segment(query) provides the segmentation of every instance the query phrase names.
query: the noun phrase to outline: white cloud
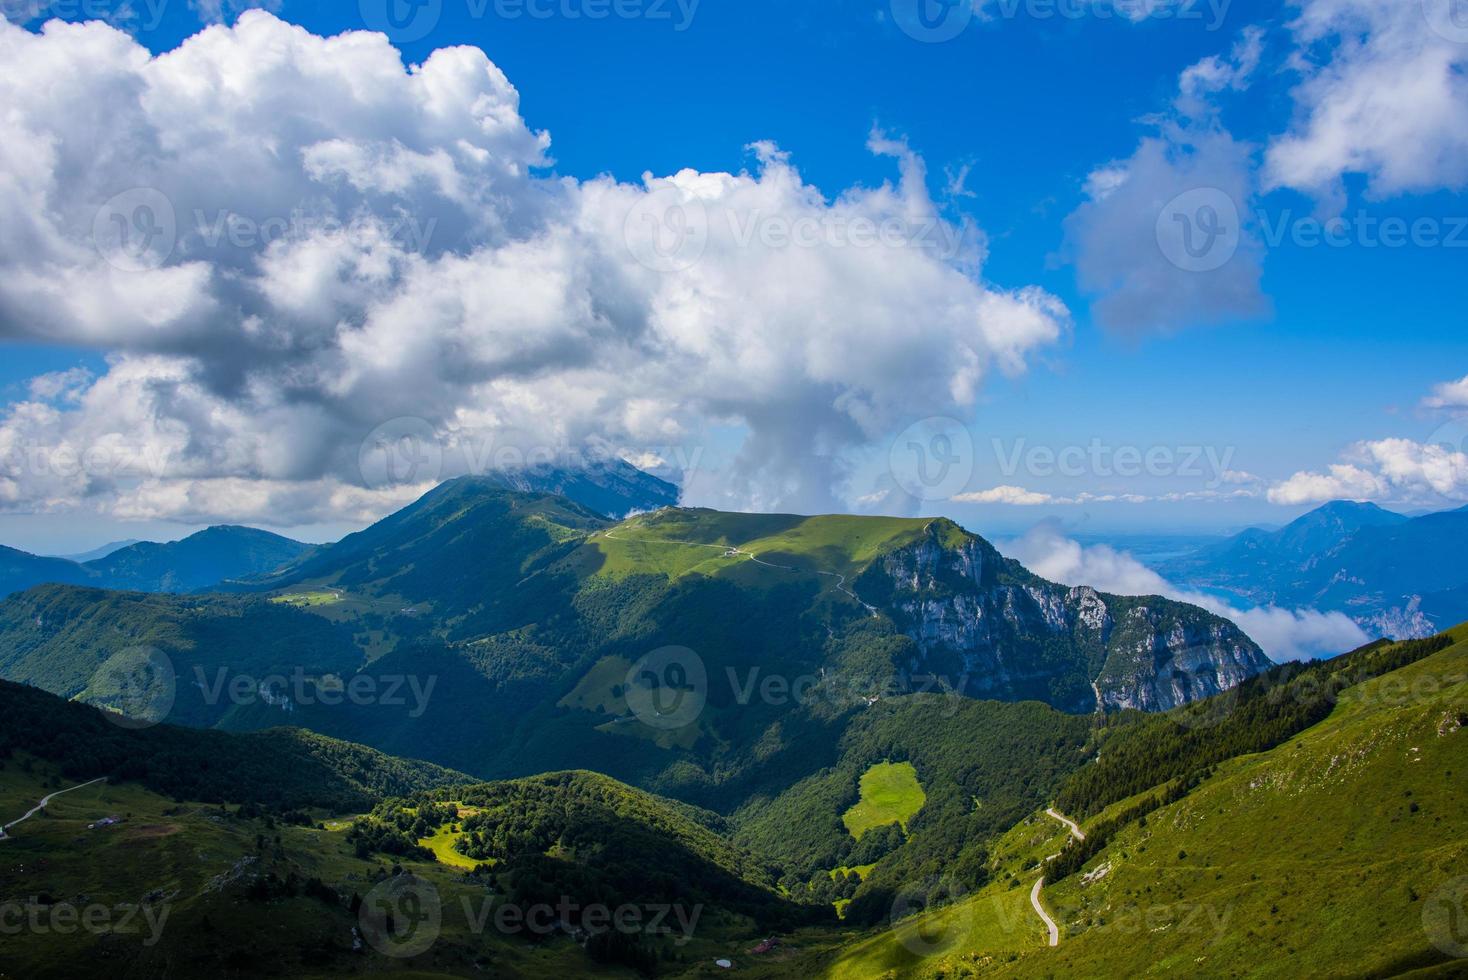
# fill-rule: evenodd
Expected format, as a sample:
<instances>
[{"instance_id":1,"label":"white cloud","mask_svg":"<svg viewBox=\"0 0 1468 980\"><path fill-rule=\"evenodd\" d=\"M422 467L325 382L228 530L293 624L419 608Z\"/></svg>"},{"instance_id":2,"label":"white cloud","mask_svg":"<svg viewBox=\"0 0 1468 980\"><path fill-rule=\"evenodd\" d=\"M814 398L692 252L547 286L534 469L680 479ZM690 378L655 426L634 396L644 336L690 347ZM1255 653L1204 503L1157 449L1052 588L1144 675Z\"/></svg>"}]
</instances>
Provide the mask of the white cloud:
<instances>
[{"instance_id":1,"label":"white cloud","mask_svg":"<svg viewBox=\"0 0 1468 980\"><path fill-rule=\"evenodd\" d=\"M833 507L846 456L904 419L965 410L993 371L1015 374L1068 330L1067 308L1038 288L997 289L981 278L986 242L976 229L944 220L927 192L924 163L903 141L873 132L870 149L896 161L897 180L828 196L806 182L785 154L761 142L750 172L648 175L638 184L547 176L549 137L524 123L514 85L475 47L446 48L409 68L383 36L358 31L326 39L254 10L155 56L107 25L48 23L38 35L0 21L0 94L8 133L0 145L0 338L107 349L108 371L60 408L39 398L13 405L0 421L0 487L10 509L102 508L132 516L239 520L276 507L301 521L336 517L339 506L367 511L395 496L362 490L357 450L376 425L398 416L422 417L444 448L444 477L466 470L506 444L576 447L596 439L650 454L736 430L744 436L732 471L702 484L711 501L764 509ZM628 219L668 201L683 205L702 251L686 263L674 237L668 271L657 271L679 214L653 209L651 227ZM127 454L127 466L27 464L25 452L99 453Z\"/></svg>"},{"instance_id":2,"label":"white cloud","mask_svg":"<svg viewBox=\"0 0 1468 980\"><path fill-rule=\"evenodd\" d=\"M1464 186L1468 181L1468 32L1450 18L1454 0L1303 0L1290 27L1298 47L1291 63L1302 79L1294 91L1296 118L1289 130L1269 145L1264 176L1268 187L1289 186L1338 203L1345 197L1341 178L1349 173L1366 175L1369 192L1375 197Z\"/></svg>"},{"instance_id":3,"label":"white cloud","mask_svg":"<svg viewBox=\"0 0 1468 980\"><path fill-rule=\"evenodd\" d=\"M1434 504L1468 498L1468 453L1448 445L1436 443L1419 443L1409 439L1390 438L1356 443L1346 452L1344 461L1329 466L1326 472L1300 471L1270 489L1267 498L1275 504L1295 505L1345 499L1412 504Z\"/></svg>"},{"instance_id":4,"label":"white cloud","mask_svg":"<svg viewBox=\"0 0 1468 980\"><path fill-rule=\"evenodd\" d=\"M1069 585L1088 585L1106 592L1134 596L1157 595L1200 606L1237 624L1276 662L1329 656L1357 648L1370 640L1358 625L1342 613L1307 609L1291 610L1273 606L1241 609L1209 595L1174 586L1128 553L1104 545L1086 546L1064 536L1052 523L1042 523L1019 539L998 543L1001 551L1045 578Z\"/></svg>"},{"instance_id":5,"label":"white cloud","mask_svg":"<svg viewBox=\"0 0 1468 980\"><path fill-rule=\"evenodd\" d=\"M1101 492L1085 491L1072 495L1057 495L1010 485L1001 485L986 490L961 493L950 498L955 503L1012 505L1017 506L1039 506L1043 505L1072 506L1099 503L1169 503L1189 501L1223 501L1253 498L1259 495L1254 489L1170 491L1159 494L1142 494L1127 492ZM1231 476L1253 478L1246 474L1235 474L1230 471ZM1243 482L1226 476L1226 482Z\"/></svg>"},{"instance_id":6,"label":"white cloud","mask_svg":"<svg viewBox=\"0 0 1468 980\"><path fill-rule=\"evenodd\" d=\"M1026 506L1049 504L1057 502L1058 498L1046 493L1031 491L1016 486L1002 485L987 490L962 493L952 498L955 503L993 503Z\"/></svg>"},{"instance_id":7,"label":"white cloud","mask_svg":"<svg viewBox=\"0 0 1468 980\"><path fill-rule=\"evenodd\" d=\"M1435 385L1431 394L1423 401L1424 407L1441 409L1448 408L1468 408L1468 375L1459 380L1446 382Z\"/></svg>"},{"instance_id":8,"label":"white cloud","mask_svg":"<svg viewBox=\"0 0 1468 980\"><path fill-rule=\"evenodd\" d=\"M1065 220L1066 252L1075 263L1080 288L1094 296L1093 309L1099 322L1111 329L1128 333L1168 332L1191 326L1265 315L1270 307L1261 290L1262 244L1249 216L1255 194L1253 147L1235 139L1221 123L1212 100L1219 92L1243 88L1260 60L1263 33L1251 27L1234 45L1228 58L1208 57L1180 73L1176 98L1166 113L1146 120L1156 132L1142 139L1130 157L1097 167L1085 181L1086 200Z\"/></svg>"}]
</instances>

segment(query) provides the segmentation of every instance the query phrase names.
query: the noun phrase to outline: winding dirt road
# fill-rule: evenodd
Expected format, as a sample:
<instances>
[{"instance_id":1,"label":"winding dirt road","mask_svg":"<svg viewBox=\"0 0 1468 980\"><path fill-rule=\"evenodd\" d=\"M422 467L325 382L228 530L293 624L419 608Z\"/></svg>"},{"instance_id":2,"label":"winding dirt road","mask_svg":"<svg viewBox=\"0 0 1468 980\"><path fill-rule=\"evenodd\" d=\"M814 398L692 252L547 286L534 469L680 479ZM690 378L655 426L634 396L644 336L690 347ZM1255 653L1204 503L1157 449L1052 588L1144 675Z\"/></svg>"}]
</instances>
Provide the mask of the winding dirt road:
<instances>
[{"instance_id":1,"label":"winding dirt road","mask_svg":"<svg viewBox=\"0 0 1468 980\"><path fill-rule=\"evenodd\" d=\"M1060 822L1067 827L1072 837L1078 841L1083 841L1086 839L1085 835L1074 821L1066 817L1057 811L1052 807L1045 811L1047 815Z\"/></svg>"},{"instance_id":2,"label":"winding dirt road","mask_svg":"<svg viewBox=\"0 0 1468 980\"><path fill-rule=\"evenodd\" d=\"M1058 926L1045 910L1040 901L1040 894L1045 878L1041 876L1036 881L1030 894L1031 905L1047 927L1049 936L1048 945L1052 947L1058 946L1059 940L1059 933Z\"/></svg>"},{"instance_id":3,"label":"winding dirt road","mask_svg":"<svg viewBox=\"0 0 1468 980\"><path fill-rule=\"evenodd\" d=\"M57 796L100 782L105 782L107 777L98 777L98 778L61 790L52 793L44 797L36 806L19 818L0 827L0 841L8 838L7 830L30 818L42 810Z\"/></svg>"},{"instance_id":4,"label":"winding dirt road","mask_svg":"<svg viewBox=\"0 0 1468 980\"><path fill-rule=\"evenodd\" d=\"M1054 947L1059 945L1059 931L1058 926L1045 910L1039 899L1044 882L1043 874L1033 885L1030 898L1033 909L1045 924L1048 931L1048 945ZM1051 807L1046 809L1045 814L1064 825L1072 838L1077 841L1085 841L1085 834L1074 821ZM1046 862L1060 856L1058 852L1045 858Z\"/></svg>"}]
</instances>

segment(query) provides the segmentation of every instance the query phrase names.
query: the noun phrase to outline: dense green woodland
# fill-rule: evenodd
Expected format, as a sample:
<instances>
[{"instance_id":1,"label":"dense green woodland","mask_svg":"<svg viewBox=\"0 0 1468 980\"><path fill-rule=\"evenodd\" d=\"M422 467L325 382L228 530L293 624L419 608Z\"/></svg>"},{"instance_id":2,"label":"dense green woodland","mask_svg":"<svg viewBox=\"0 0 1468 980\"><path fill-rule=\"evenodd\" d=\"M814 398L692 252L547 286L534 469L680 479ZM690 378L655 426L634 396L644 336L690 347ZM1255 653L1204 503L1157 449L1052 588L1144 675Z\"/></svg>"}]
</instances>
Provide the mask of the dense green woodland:
<instances>
[{"instance_id":1,"label":"dense green woodland","mask_svg":"<svg viewBox=\"0 0 1468 980\"><path fill-rule=\"evenodd\" d=\"M96 708L60 699L32 688L0 680L0 760L21 753L57 765L64 776L77 781L104 776L116 781L134 780L156 792L182 800L260 804L285 809L313 806L344 813L365 809L385 795L465 781L468 777L434 765L388 756L375 750L297 729L275 729L256 733L234 734L164 725L137 729L121 727Z\"/></svg>"}]
</instances>

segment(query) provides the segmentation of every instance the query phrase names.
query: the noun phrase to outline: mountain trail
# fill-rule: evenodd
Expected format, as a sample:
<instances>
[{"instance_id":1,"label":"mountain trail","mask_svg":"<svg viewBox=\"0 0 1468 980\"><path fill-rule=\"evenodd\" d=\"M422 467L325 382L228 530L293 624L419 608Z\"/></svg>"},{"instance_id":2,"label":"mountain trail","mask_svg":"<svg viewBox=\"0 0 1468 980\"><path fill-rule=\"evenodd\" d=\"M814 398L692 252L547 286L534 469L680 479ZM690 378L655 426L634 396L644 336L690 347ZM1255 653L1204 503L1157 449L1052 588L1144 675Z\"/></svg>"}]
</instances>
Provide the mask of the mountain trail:
<instances>
[{"instance_id":1,"label":"mountain trail","mask_svg":"<svg viewBox=\"0 0 1468 980\"><path fill-rule=\"evenodd\" d=\"M105 782L107 777L98 777L98 778L61 790L56 791L46 796L34 807L19 818L0 827L0 841L8 838L7 830L30 818L45 808L54 797L100 782Z\"/></svg>"},{"instance_id":2,"label":"mountain trail","mask_svg":"<svg viewBox=\"0 0 1468 980\"><path fill-rule=\"evenodd\" d=\"M1048 933L1048 945L1052 947L1059 946L1059 933L1058 926L1045 910L1040 901L1040 894L1045 878L1042 876L1035 881L1030 896L1031 905L1047 927Z\"/></svg>"},{"instance_id":3,"label":"mountain trail","mask_svg":"<svg viewBox=\"0 0 1468 980\"><path fill-rule=\"evenodd\" d=\"M1066 817L1052 807L1045 810L1046 814L1066 826L1073 838L1078 841L1084 841L1086 836L1074 821Z\"/></svg>"}]
</instances>

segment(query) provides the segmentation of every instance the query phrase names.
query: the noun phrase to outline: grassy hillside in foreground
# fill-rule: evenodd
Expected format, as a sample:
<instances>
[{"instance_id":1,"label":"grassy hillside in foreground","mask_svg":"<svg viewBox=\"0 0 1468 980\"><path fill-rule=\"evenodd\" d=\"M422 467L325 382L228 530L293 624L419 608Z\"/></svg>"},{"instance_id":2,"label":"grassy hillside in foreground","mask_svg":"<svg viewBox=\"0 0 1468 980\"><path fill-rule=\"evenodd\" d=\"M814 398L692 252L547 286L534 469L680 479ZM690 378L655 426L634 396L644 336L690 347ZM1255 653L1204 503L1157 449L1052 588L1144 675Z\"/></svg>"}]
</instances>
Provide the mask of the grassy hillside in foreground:
<instances>
[{"instance_id":1,"label":"grassy hillside in foreground","mask_svg":"<svg viewBox=\"0 0 1468 980\"><path fill-rule=\"evenodd\" d=\"M403 976L520 978L702 976L716 957L740 956L767 931L831 917L829 909L798 908L773 891L766 869L711 828L719 819L590 773L563 773L384 802L356 819L285 818L254 809L175 800L130 782L86 785L57 797L38 815L15 826L0 847L0 907L18 907L31 925L8 931L0 948L0 978L65 978L105 973L130 980L384 974ZM22 755L0 765L0 823L13 820L65 782L50 764ZM404 830L420 831L426 818L458 840L453 856L361 846L365 838L386 846ZM803 930L801 948L834 943L833 929ZM81 914L100 915L97 928L74 927ZM481 857L463 861L465 847Z\"/></svg>"},{"instance_id":2,"label":"grassy hillside in foreground","mask_svg":"<svg viewBox=\"0 0 1468 980\"><path fill-rule=\"evenodd\" d=\"M1043 889L1042 900L1061 927L1060 946L1048 949L1036 931L1038 916L1014 920L994 895L1012 895L1039 876L1047 848L1064 842L1058 823L1034 853L1018 887L1007 887L1002 872L984 891L852 946L824 976L875 975L894 978L1130 976L1286 977L1388 977L1416 970L1425 975L1463 975L1463 924L1450 918L1468 897L1468 819L1463 782L1468 772L1468 637L1467 625L1452 631L1452 647L1341 692L1329 717L1270 750L1223 762L1187 796L1125 827L1077 874ZM959 937L951 942L930 942L916 955L902 937L917 935ZM1103 820L1127 804L1123 802L1100 815Z\"/></svg>"},{"instance_id":3,"label":"grassy hillside in foreground","mask_svg":"<svg viewBox=\"0 0 1468 980\"><path fill-rule=\"evenodd\" d=\"M20 824L0 847L0 901L36 907L37 927L7 933L0 948L0 979L59 980L101 975L129 980L377 975L432 977L498 977L553 980L581 976L635 978L635 969L597 962L569 936L554 934L536 940L526 929L494 926L495 899L481 882L436 861L355 856L345 823L329 822L334 829L290 825L236 808L177 802L133 784L107 783L57 797L42 815ZM395 893L414 899L385 907L420 915L432 908L437 919L431 947L393 946L386 930L368 934L365 923L382 921L360 911ZM37 762L29 773L13 761L0 770L0 805L8 822L50 791L55 772ZM729 927L712 916L699 923L695 940L673 950L704 953L731 948L716 938ZM81 928L69 915L96 915L97 928ZM123 818L115 826L87 829L103 815Z\"/></svg>"}]
</instances>

